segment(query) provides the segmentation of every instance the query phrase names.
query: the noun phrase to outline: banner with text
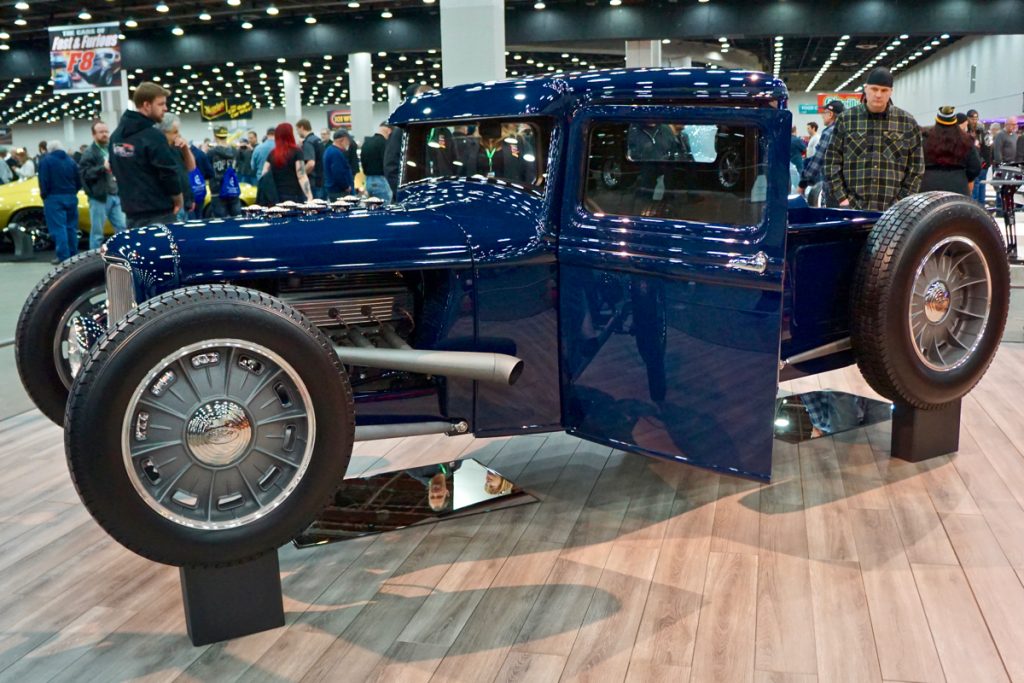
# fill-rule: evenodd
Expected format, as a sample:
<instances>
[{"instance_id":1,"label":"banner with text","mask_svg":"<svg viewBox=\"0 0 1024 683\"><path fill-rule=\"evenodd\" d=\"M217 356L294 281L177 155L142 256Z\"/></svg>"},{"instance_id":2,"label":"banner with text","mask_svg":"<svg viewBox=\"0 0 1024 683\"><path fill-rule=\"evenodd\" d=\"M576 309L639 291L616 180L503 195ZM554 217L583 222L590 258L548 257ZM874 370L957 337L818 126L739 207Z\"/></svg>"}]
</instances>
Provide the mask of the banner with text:
<instances>
[{"instance_id":1,"label":"banner with text","mask_svg":"<svg viewBox=\"0 0 1024 683\"><path fill-rule=\"evenodd\" d=\"M124 75L122 66L118 22L110 22L101 24L49 27L50 57L50 69L54 92L58 93L86 90L107 90L120 88Z\"/></svg>"},{"instance_id":2,"label":"banner with text","mask_svg":"<svg viewBox=\"0 0 1024 683\"><path fill-rule=\"evenodd\" d=\"M201 119L208 121L246 119L251 118L251 114L254 108L253 100L244 99L221 99L212 101L203 101L200 106Z\"/></svg>"},{"instance_id":3,"label":"banner with text","mask_svg":"<svg viewBox=\"0 0 1024 683\"><path fill-rule=\"evenodd\" d=\"M328 111L328 125L331 130L336 130L342 128L350 130L352 126L351 109L338 109Z\"/></svg>"},{"instance_id":4,"label":"banner with text","mask_svg":"<svg viewBox=\"0 0 1024 683\"><path fill-rule=\"evenodd\" d=\"M818 108L819 112L823 110L826 104L834 100L840 100L848 108L860 104L861 100L861 93L849 92L845 93L839 92L833 93L819 93L817 97L818 99Z\"/></svg>"}]
</instances>

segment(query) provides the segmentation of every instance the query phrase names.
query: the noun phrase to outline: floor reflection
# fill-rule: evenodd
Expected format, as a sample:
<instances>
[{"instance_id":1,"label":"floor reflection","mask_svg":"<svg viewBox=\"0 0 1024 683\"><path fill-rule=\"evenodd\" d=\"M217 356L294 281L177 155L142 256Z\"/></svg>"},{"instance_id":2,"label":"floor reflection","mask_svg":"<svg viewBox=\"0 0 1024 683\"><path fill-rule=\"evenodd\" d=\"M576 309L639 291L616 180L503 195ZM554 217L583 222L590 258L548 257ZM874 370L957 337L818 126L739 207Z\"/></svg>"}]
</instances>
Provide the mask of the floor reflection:
<instances>
[{"instance_id":1,"label":"floor reflection","mask_svg":"<svg viewBox=\"0 0 1024 683\"><path fill-rule=\"evenodd\" d=\"M536 502L536 498L524 491L504 476L473 459L468 459L346 480L331 504L321 514L294 542L297 547L306 547L404 528L412 525L432 522Z\"/></svg>"},{"instance_id":2,"label":"floor reflection","mask_svg":"<svg viewBox=\"0 0 1024 683\"><path fill-rule=\"evenodd\" d=\"M844 392L825 390L791 395L779 398L776 405L774 429L776 438L791 443L798 443L823 436L831 435L892 419L892 404Z\"/></svg>"}]
</instances>

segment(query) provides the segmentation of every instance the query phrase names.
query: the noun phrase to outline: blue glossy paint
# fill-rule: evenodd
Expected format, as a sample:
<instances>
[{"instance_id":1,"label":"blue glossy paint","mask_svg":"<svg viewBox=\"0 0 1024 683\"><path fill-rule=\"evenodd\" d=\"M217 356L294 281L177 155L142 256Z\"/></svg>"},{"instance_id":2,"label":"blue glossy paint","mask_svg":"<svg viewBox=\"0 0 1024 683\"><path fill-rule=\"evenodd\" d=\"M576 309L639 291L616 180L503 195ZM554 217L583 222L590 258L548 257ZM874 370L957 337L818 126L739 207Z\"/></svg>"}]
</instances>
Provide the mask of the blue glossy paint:
<instances>
[{"instance_id":1,"label":"blue glossy paint","mask_svg":"<svg viewBox=\"0 0 1024 683\"><path fill-rule=\"evenodd\" d=\"M780 354L793 354L849 334L848 307L841 301L875 213L809 208L800 197L787 197L790 120L784 84L766 74L663 68L591 72L462 86L419 96L398 107L390 121L403 125L493 117L527 117L551 127L545 186L526 189L491 179L428 179L401 186L396 205L378 210L270 220L230 219L156 227L119 234L108 242L109 254L132 265L139 301L183 285L227 281L241 284L284 276L392 270L423 278L438 295L422 313L411 341L418 348L499 351L525 359L525 373L513 388L438 377L397 391L356 391L359 424L443 417L468 420L477 435L515 434L563 428L593 441L764 480L771 471L772 424ZM746 226L645 217L593 215L581 206L587 126L611 120L757 125L768 153L765 215L759 224ZM763 252L769 257L764 275L727 268L728 260ZM816 372L852 362L852 354L840 354L786 372Z\"/></svg>"},{"instance_id":2,"label":"blue glossy paint","mask_svg":"<svg viewBox=\"0 0 1024 683\"><path fill-rule=\"evenodd\" d=\"M714 100L746 105L774 102L784 109L788 96L784 83L764 73L742 70L708 70L692 68L658 68L598 70L554 76L541 76L456 86L426 93L404 102L391 114L390 123L400 125L422 121L449 121L486 117L552 116L564 119L585 106L621 103L638 104L654 101L686 102L700 106Z\"/></svg>"},{"instance_id":3,"label":"blue glossy paint","mask_svg":"<svg viewBox=\"0 0 1024 683\"><path fill-rule=\"evenodd\" d=\"M573 122L559 252L561 288L560 305L563 381L563 413L567 429L585 438L759 479L771 477L772 423L777 385L786 230L790 113L773 109L708 110L671 107L607 107L591 107ZM580 202L589 130L600 122L714 124L756 126L767 149L764 214L760 224L747 226L718 225L660 218L626 217L593 213ZM763 274L726 268L729 259L760 253L768 255L768 268Z\"/></svg>"}]
</instances>

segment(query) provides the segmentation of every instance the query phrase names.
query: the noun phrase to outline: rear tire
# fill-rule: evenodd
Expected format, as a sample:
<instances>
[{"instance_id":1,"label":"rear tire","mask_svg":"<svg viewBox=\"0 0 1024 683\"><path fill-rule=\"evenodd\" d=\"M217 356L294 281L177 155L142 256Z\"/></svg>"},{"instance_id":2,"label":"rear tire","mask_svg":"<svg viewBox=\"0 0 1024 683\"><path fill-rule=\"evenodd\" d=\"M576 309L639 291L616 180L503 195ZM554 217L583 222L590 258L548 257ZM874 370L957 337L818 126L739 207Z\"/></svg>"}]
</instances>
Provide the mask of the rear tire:
<instances>
[{"instance_id":1,"label":"rear tire","mask_svg":"<svg viewBox=\"0 0 1024 683\"><path fill-rule=\"evenodd\" d=\"M871 232L857 268L852 294L852 345L865 380L882 396L923 409L938 409L961 398L975 386L990 365L1002 337L1009 308L1009 271L1004 242L995 223L981 207L963 195L943 192L929 192L903 199L883 214Z\"/></svg>"},{"instance_id":2,"label":"rear tire","mask_svg":"<svg viewBox=\"0 0 1024 683\"><path fill-rule=\"evenodd\" d=\"M312 521L340 486L351 454L354 431L353 401L346 374L329 340L308 319L280 301L257 291L228 286L202 286L176 290L141 304L102 340L77 378L68 405L65 440L69 468L82 501L102 527L124 546L151 560L176 566L213 567L243 562L270 552L297 536Z\"/></svg>"}]
</instances>

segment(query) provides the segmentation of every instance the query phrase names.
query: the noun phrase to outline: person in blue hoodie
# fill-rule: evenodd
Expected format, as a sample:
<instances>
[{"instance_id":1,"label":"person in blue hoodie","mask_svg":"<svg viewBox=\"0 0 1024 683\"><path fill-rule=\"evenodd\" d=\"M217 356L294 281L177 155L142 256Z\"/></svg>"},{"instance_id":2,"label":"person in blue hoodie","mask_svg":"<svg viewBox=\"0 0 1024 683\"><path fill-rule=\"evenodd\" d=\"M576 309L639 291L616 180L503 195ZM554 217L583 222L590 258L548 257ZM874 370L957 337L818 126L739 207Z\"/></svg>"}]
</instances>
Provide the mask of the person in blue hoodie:
<instances>
[{"instance_id":1,"label":"person in blue hoodie","mask_svg":"<svg viewBox=\"0 0 1024 683\"><path fill-rule=\"evenodd\" d=\"M56 248L56 258L52 263L57 264L76 254L78 250L78 202L77 193L82 188L78 166L74 161L63 149L60 141L49 141L48 152L39 162L38 175L39 189L44 205L44 214L47 228Z\"/></svg>"}]
</instances>

